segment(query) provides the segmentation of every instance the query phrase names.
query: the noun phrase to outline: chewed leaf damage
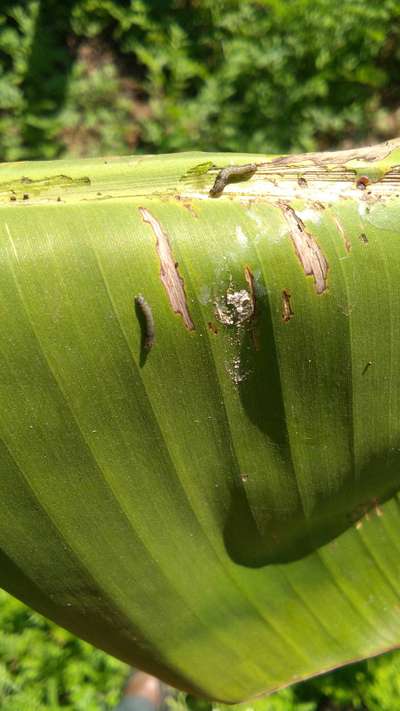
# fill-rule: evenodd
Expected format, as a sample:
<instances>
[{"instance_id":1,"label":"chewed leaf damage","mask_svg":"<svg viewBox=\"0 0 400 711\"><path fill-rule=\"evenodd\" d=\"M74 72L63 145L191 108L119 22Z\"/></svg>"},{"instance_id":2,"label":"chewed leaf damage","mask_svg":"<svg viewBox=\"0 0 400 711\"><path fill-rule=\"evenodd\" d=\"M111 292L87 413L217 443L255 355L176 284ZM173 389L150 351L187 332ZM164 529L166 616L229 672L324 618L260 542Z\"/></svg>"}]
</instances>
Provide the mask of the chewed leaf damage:
<instances>
[{"instance_id":1,"label":"chewed leaf damage","mask_svg":"<svg viewBox=\"0 0 400 711\"><path fill-rule=\"evenodd\" d=\"M150 225L157 240L157 249L160 261L160 276L172 308L175 313L179 313L182 317L185 325L188 330L194 330L195 327L189 312L187 304L183 281L178 270L178 265L173 256L170 244L166 234L158 220L145 208L139 208L139 211L144 221Z\"/></svg>"},{"instance_id":2,"label":"chewed leaf damage","mask_svg":"<svg viewBox=\"0 0 400 711\"><path fill-rule=\"evenodd\" d=\"M285 288L282 293L282 315L283 321L287 322L293 317L294 313L291 303L291 296L290 292Z\"/></svg>"},{"instance_id":3,"label":"chewed leaf damage","mask_svg":"<svg viewBox=\"0 0 400 711\"><path fill-rule=\"evenodd\" d=\"M280 205L284 215L290 231L290 236L293 242L298 257L307 276L312 276L314 280L316 293L320 294L327 289L327 281L328 263L320 248L312 235L307 232L304 224L294 210L294 209L285 203L281 202Z\"/></svg>"}]
</instances>

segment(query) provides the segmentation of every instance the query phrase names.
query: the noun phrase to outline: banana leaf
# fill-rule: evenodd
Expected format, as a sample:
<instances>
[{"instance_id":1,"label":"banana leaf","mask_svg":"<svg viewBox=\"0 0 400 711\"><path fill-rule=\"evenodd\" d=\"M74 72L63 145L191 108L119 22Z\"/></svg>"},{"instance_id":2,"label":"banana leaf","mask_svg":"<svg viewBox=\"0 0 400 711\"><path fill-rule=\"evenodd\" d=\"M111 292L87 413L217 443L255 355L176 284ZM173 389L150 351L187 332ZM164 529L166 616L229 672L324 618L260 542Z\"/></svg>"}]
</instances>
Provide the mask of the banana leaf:
<instances>
[{"instance_id":1,"label":"banana leaf","mask_svg":"<svg viewBox=\"0 0 400 711\"><path fill-rule=\"evenodd\" d=\"M206 697L234 703L398 646L400 636L400 140L377 146L334 153L280 156L198 153L0 165L0 586L66 628L117 657L149 671L176 686Z\"/></svg>"}]
</instances>

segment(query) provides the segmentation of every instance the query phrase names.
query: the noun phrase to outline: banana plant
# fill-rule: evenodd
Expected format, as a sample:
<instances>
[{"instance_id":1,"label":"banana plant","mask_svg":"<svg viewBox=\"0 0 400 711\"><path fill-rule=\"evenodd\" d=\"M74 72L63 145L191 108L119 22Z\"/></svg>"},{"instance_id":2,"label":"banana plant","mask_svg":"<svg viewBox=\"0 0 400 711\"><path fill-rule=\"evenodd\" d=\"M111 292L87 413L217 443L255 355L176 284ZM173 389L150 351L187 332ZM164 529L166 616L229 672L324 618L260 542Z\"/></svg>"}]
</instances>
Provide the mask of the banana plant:
<instances>
[{"instance_id":1,"label":"banana plant","mask_svg":"<svg viewBox=\"0 0 400 711\"><path fill-rule=\"evenodd\" d=\"M400 139L377 146L333 153L278 156L204 153L7 164L0 166L0 562L0 586L54 621L115 656L203 697L233 702L272 691L327 670L394 648L400 643L400 292Z\"/></svg>"}]
</instances>

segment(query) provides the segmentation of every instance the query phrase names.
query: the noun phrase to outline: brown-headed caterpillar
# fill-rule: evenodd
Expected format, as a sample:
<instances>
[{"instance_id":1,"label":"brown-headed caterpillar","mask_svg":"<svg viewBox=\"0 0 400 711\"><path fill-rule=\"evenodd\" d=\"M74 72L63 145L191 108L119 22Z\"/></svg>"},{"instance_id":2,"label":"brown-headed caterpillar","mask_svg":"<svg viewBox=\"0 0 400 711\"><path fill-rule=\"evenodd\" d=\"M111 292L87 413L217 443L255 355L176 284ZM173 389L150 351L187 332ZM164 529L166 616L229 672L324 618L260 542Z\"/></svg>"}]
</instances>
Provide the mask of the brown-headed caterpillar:
<instances>
[{"instance_id":1,"label":"brown-headed caterpillar","mask_svg":"<svg viewBox=\"0 0 400 711\"><path fill-rule=\"evenodd\" d=\"M258 166L254 163L238 166L229 166L221 169L216 178L214 184L208 194L213 197L220 195L228 183L232 182L236 182L247 177L250 177L256 170Z\"/></svg>"},{"instance_id":2,"label":"brown-headed caterpillar","mask_svg":"<svg viewBox=\"0 0 400 711\"><path fill-rule=\"evenodd\" d=\"M155 331L154 320L151 308L142 295L140 294L135 297L135 304L142 331L142 346L145 351L149 351L155 343Z\"/></svg>"}]
</instances>

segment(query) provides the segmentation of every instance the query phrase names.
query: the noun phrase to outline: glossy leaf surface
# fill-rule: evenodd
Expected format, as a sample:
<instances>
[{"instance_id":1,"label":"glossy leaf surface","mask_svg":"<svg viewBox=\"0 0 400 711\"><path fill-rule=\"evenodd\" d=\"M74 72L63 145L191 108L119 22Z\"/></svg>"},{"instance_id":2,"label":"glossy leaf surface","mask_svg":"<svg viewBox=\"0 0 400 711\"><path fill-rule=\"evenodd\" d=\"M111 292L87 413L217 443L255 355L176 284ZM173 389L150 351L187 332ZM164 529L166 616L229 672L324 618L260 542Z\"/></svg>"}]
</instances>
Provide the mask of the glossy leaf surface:
<instances>
[{"instance_id":1,"label":"glossy leaf surface","mask_svg":"<svg viewBox=\"0 0 400 711\"><path fill-rule=\"evenodd\" d=\"M373 148L343 153L282 157L195 154L1 166L0 178L0 467L0 585L54 620L111 653L198 694L234 702L398 645L400 637L399 607L400 355L400 200L397 195L400 148L393 142ZM220 168L256 162L256 171L227 185L217 197L208 196ZM156 338L150 350L144 347L149 328ZM134 304L140 294L151 311Z\"/></svg>"}]
</instances>

